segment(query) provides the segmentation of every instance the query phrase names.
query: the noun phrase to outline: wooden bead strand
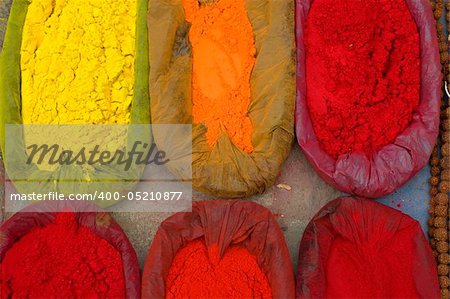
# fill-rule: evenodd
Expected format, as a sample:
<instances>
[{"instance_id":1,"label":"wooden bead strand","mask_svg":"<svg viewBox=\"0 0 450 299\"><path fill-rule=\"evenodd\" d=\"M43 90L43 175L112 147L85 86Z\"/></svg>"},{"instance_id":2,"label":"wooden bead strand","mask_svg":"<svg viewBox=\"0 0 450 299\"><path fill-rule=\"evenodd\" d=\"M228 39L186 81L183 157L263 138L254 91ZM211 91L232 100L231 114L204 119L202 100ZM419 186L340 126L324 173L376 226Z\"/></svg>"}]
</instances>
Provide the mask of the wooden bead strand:
<instances>
[{"instance_id":1,"label":"wooden bead strand","mask_svg":"<svg viewBox=\"0 0 450 299\"><path fill-rule=\"evenodd\" d=\"M430 186L429 220L428 220L430 243L438 265L439 282L441 290L441 297L444 299L450 299L450 275L449 232L449 199L448 194L450 187L449 175L450 159L449 154L450 146L448 133L450 133L448 112L449 112L447 95L443 92L441 100L440 129L439 138L430 158L431 173ZM431 1L438 35L441 69L443 80L443 88L446 81L450 83L450 73L448 61L449 39L444 33L443 26L439 21L446 8L449 13L450 9L450 4L444 5L444 0ZM447 26L449 26L450 14L446 13Z\"/></svg>"}]
</instances>

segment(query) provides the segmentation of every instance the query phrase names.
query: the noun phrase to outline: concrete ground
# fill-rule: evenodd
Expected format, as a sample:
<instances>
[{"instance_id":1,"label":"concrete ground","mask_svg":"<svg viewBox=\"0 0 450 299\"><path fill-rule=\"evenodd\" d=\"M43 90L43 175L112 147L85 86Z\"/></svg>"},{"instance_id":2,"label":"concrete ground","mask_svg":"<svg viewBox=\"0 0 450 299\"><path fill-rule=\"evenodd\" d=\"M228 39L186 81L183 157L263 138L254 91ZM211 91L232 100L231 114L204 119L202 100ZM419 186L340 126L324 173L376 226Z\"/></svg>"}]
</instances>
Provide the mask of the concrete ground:
<instances>
[{"instance_id":1,"label":"concrete ground","mask_svg":"<svg viewBox=\"0 0 450 299\"><path fill-rule=\"evenodd\" d=\"M324 204L338 196L339 192L330 187L319 178L311 168L300 151L297 145L294 145L292 151L283 168L276 184L285 184L291 186L291 190L280 189L275 186L271 188L261 195L255 196L249 199L268 208L275 214L279 215L279 223L284 233L294 265L297 265L298 249L298 245L304 229L310 220L314 215ZM141 265L144 261L150 243L157 229L160 222L170 215L166 213L114 213L114 217L120 223L135 247L138 254ZM212 198L198 192L194 192L193 200L205 200Z\"/></svg>"},{"instance_id":2,"label":"concrete ground","mask_svg":"<svg viewBox=\"0 0 450 299\"><path fill-rule=\"evenodd\" d=\"M294 144L290 155L284 165L276 184L285 184L292 187L290 191L274 186L261 195L255 196L249 199L268 208L275 214L279 215L279 222L285 236L291 255L295 270L298 256L298 245L307 224L318 210L327 202L337 197L340 193L325 183L317 176L300 151L298 145ZM170 215L166 213L114 213L115 218L127 234L138 255L142 267L151 241L161 221ZM386 204L404 211L424 223L426 219L426 207L428 203L428 181L429 173L428 169L424 169L421 173L403 188L380 201ZM0 0L0 47L2 44L4 31L11 0ZM200 193L194 193L194 200L204 200L210 198ZM10 216L5 213L2 203L2 210L0 214L0 223ZM5 200L2 192L3 186L0 185L0 202ZM3 167L0 160L0 173Z\"/></svg>"}]
</instances>

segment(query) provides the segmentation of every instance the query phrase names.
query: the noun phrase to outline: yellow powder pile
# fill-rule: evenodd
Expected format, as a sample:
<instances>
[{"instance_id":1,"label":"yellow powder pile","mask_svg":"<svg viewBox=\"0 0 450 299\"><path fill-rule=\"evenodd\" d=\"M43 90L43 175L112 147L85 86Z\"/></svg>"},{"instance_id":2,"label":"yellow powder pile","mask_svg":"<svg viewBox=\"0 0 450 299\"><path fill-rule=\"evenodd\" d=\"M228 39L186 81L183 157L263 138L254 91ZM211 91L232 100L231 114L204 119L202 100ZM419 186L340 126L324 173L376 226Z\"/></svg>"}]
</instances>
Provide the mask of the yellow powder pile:
<instances>
[{"instance_id":1,"label":"yellow powder pile","mask_svg":"<svg viewBox=\"0 0 450 299\"><path fill-rule=\"evenodd\" d=\"M21 54L22 88L22 114L24 124L127 124L130 120L130 109L133 96L136 16L137 5L135 0L32 0L29 6L24 26Z\"/></svg>"},{"instance_id":2,"label":"yellow powder pile","mask_svg":"<svg viewBox=\"0 0 450 299\"><path fill-rule=\"evenodd\" d=\"M56 144L61 148L77 152L84 148L89 151L100 145L99 150L112 152L125 146L127 135L127 126L100 126L92 127L72 125L129 124L131 108L134 91L134 72L137 1L132 0L33 0L29 5L23 30L21 53L22 91L22 115L24 124L46 124L51 126L25 126L24 131L26 145ZM42 170L55 170L60 166L49 164L45 161L37 166ZM86 179L92 170L92 165L82 165ZM28 155L32 151L27 149ZM68 124L73 126L61 126Z\"/></svg>"},{"instance_id":3,"label":"yellow powder pile","mask_svg":"<svg viewBox=\"0 0 450 299\"><path fill-rule=\"evenodd\" d=\"M248 153L254 151L251 138L253 127L247 111L251 100L250 83L250 76L255 62L256 50L254 44L253 30L246 13L245 0L218 0L211 3L199 5L198 0L182 0L187 22L191 23L189 37L193 53L193 71L192 84L193 118L194 123L204 123L207 128L206 136L208 144L212 147L217 141L220 135L224 131L229 135L234 144L244 151Z\"/></svg>"}]
</instances>

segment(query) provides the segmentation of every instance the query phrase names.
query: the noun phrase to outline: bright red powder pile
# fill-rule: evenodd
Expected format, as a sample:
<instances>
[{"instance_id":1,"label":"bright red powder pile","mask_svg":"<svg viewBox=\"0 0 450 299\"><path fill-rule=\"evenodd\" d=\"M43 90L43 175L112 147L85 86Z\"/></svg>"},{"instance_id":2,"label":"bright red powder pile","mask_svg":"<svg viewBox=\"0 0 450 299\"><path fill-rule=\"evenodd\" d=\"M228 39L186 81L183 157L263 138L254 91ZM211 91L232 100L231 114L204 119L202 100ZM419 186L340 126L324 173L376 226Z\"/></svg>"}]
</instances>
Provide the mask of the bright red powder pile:
<instances>
[{"instance_id":1,"label":"bright red powder pile","mask_svg":"<svg viewBox=\"0 0 450 299\"><path fill-rule=\"evenodd\" d=\"M413 111L419 102L420 67L418 31L404 0L314 0L308 16L305 35L306 59L307 102L314 130L322 149L335 159L341 154L356 152L364 152L369 158L373 151L393 142L396 138L410 123Z\"/></svg>"},{"instance_id":2,"label":"bright red powder pile","mask_svg":"<svg viewBox=\"0 0 450 299\"><path fill-rule=\"evenodd\" d=\"M0 298L124 298L125 296L124 278L121 255L109 243L92 232L89 228L77 224L74 213L59 213L53 222L45 227L36 227L24 236L9 249L0 265L1 269L0 277L1 287Z\"/></svg>"},{"instance_id":3,"label":"bright red powder pile","mask_svg":"<svg viewBox=\"0 0 450 299\"><path fill-rule=\"evenodd\" d=\"M327 285L326 290L327 298L424 298L417 290L417 277L413 276L418 273L414 248L418 246L415 237L418 232L411 224L393 237L383 226L374 228L379 235L369 241L351 240L347 236L336 238L330 250L326 268ZM367 232L360 235L363 239L371 234Z\"/></svg>"},{"instance_id":4,"label":"bright red powder pile","mask_svg":"<svg viewBox=\"0 0 450 299\"><path fill-rule=\"evenodd\" d=\"M177 253L170 268L166 283L166 298L272 298L270 285L267 278L258 265L256 257L252 255L249 251L241 246L231 246L219 261L217 247L209 253L204 241L198 240L189 243Z\"/></svg>"}]
</instances>

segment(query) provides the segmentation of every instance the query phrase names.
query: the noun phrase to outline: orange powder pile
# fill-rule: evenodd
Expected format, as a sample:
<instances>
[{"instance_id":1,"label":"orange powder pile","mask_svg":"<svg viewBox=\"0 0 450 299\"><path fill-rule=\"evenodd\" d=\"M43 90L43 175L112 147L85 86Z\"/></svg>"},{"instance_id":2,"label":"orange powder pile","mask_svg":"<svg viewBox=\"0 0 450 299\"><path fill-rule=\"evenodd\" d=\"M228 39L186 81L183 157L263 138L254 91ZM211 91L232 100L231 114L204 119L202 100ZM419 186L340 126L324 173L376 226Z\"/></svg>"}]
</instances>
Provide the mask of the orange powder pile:
<instances>
[{"instance_id":1,"label":"orange powder pile","mask_svg":"<svg viewBox=\"0 0 450 299\"><path fill-rule=\"evenodd\" d=\"M193 58L192 94L193 102L193 123L204 123L207 128L206 138L209 145L213 147L217 141L222 131L226 131L235 145L247 153L252 153L253 147L251 139L253 127L248 112L251 97L250 86L250 76L255 62L256 50L254 44L253 30L246 13L245 0L218 0L212 3L199 5L198 0L182 0L187 20L191 25L189 39L192 46Z\"/></svg>"},{"instance_id":2,"label":"orange powder pile","mask_svg":"<svg viewBox=\"0 0 450 299\"><path fill-rule=\"evenodd\" d=\"M199 239L189 243L178 251L171 265L166 281L166 299L191 298L247 298L272 299L272 291L267 277L259 266L257 261L257 257L253 255L244 247L237 245L233 245L226 250L222 258L219 258L218 251L218 246L215 244L208 249L203 240Z\"/></svg>"}]
</instances>

